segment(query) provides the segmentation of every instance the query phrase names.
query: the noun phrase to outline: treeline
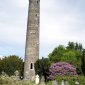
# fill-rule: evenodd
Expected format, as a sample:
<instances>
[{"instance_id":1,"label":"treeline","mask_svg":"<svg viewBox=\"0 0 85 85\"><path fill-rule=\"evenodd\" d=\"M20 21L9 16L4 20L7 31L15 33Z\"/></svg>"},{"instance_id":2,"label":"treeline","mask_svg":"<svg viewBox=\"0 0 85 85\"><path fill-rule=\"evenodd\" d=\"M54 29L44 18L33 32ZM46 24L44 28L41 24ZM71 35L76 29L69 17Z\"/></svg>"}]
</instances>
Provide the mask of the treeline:
<instances>
[{"instance_id":1,"label":"treeline","mask_svg":"<svg viewBox=\"0 0 85 85\"><path fill-rule=\"evenodd\" d=\"M60 45L55 48L54 49L48 56L48 58L44 58L37 60L37 62L35 64L35 68L36 74L38 74L41 76L39 77L44 76L46 80L47 76L49 76L49 68L52 63L62 62L66 62L71 64L75 66L77 70L77 74L80 75L84 75L85 77L85 50L82 45L82 44L75 42L77 43L71 42L69 42L67 46L61 45ZM24 65L23 58L22 60L19 56L13 55L9 55L11 56L6 56L1 59L0 60L0 73L1 75L3 71L8 75L10 76L15 74L14 73L17 69L19 72L21 77L22 75L23 77L23 73Z\"/></svg>"},{"instance_id":2,"label":"treeline","mask_svg":"<svg viewBox=\"0 0 85 85\"><path fill-rule=\"evenodd\" d=\"M65 47L64 45L60 45L53 49L55 50L51 51L53 52L49 54L48 57L49 58L43 58L38 60L35 64L36 74L39 74L40 76L44 75L45 79L48 77L49 73L49 68L51 64L59 62L66 62L71 64L75 66L77 70L77 74L80 75L84 75L85 77L85 50L82 45L82 44L75 42L77 43L72 42L68 42L68 45Z\"/></svg>"},{"instance_id":3,"label":"treeline","mask_svg":"<svg viewBox=\"0 0 85 85\"><path fill-rule=\"evenodd\" d=\"M11 55L9 56L5 56L1 59L0 60L0 74L1 76L2 72L4 72L8 75L10 76L14 75L15 71L18 71L20 76L23 76L23 65L24 63L22 59L20 58L18 58L20 57L15 55Z\"/></svg>"}]
</instances>

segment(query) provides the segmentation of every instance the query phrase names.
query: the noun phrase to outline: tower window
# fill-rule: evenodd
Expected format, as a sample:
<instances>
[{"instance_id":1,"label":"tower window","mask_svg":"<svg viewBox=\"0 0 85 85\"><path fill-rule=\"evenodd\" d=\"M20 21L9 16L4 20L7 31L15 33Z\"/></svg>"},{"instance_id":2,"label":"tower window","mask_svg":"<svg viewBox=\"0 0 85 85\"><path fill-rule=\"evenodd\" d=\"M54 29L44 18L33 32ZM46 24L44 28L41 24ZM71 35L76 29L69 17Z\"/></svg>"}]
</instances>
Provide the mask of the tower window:
<instances>
[{"instance_id":1,"label":"tower window","mask_svg":"<svg viewBox=\"0 0 85 85\"><path fill-rule=\"evenodd\" d=\"M36 16L37 18L37 13Z\"/></svg>"},{"instance_id":2,"label":"tower window","mask_svg":"<svg viewBox=\"0 0 85 85\"><path fill-rule=\"evenodd\" d=\"M30 64L30 69L33 69L33 63Z\"/></svg>"},{"instance_id":3,"label":"tower window","mask_svg":"<svg viewBox=\"0 0 85 85\"><path fill-rule=\"evenodd\" d=\"M38 4L38 0L36 0L37 5Z\"/></svg>"},{"instance_id":4,"label":"tower window","mask_svg":"<svg viewBox=\"0 0 85 85\"><path fill-rule=\"evenodd\" d=\"M31 3L31 0L28 1Z\"/></svg>"}]
</instances>

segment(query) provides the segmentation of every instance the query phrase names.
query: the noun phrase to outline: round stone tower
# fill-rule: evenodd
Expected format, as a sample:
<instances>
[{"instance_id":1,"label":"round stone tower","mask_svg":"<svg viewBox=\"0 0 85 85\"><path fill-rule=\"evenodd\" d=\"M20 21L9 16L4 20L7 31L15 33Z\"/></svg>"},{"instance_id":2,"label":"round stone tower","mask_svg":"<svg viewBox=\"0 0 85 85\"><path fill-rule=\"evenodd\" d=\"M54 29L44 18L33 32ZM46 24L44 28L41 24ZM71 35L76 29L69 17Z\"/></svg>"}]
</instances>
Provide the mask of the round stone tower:
<instances>
[{"instance_id":1,"label":"round stone tower","mask_svg":"<svg viewBox=\"0 0 85 85\"><path fill-rule=\"evenodd\" d=\"M26 40L25 55L24 71L24 79L27 80L34 80L35 76L35 73L34 64L39 58L39 27L40 13L40 0L29 0L29 7L28 16L27 29Z\"/></svg>"}]
</instances>

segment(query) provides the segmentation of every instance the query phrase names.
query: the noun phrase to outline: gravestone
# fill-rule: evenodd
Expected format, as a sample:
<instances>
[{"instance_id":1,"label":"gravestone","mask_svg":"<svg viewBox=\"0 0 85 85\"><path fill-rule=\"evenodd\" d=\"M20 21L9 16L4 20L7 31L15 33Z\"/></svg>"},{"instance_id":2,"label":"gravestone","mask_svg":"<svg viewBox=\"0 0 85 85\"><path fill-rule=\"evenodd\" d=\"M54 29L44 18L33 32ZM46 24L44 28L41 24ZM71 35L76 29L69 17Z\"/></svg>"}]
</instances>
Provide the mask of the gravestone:
<instances>
[{"instance_id":1,"label":"gravestone","mask_svg":"<svg viewBox=\"0 0 85 85\"><path fill-rule=\"evenodd\" d=\"M69 85L69 82L67 81L65 81L65 85Z\"/></svg>"},{"instance_id":2,"label":"gravestone","mask_svg":"<svg viewBox=\"0 0 85 85\"><path fill-rule=\"evenodd\" d=\"M1 75L3 76L7 76L7 75L3 70Z\"/></svg>"},{"instance_id":3,"label":"gravestone","mask_svg":"<svg viewBox=\"0 0 85 85\"><path fill-rule=\"evenodd\" d=\"M41 79L41 84L39 85L45 85L45 80L43 75Z\"/></svg>"},{"instance_id":4,"label":"gravestone","mask_svg":"<svg viewBox=\"0 0 85 85\"><path fill-rule=\"evenodd\" d=\"M36 75L35 82L35 84L39 84L39 75Z\"/></svg>"},{"instance_id":5,"label":"gravestone","mask_svg":"<svg viewBox=\"0 0 85 85\"><path fill-rule=\"evenodd\" d=\"M52 83L52 85L58 85L56 80L53 80Z\"/></svg>"},{"instance_id":6,"label":"gravestone","mask_svg":"<svg viewBox=\"0 0 85 85\"><path fill-rule=\"evenodd\" d=\"M64 80L62 80L61 85L65 85Z\"/></svg>"},{"instance_id":7,"label":"gravestone","mask_svg":"<svg viewBox=\"0 0 85 85\"><path fill-rule=\"evenodd\" d=\"M75 85L79 85L79 82L77 81L75 81Z\"/></svg>"},{"instance_id":8,"label":"gravestone","mask_svg":"<svg viewBox=\"0 0 85 85\"><path fill-rule=\"evenodd\" d=\"M41 84L39 85L45 85L45 82L41 82Z\"/></svg>"},{"instance_id":9,"label":"gravestone","mask_svg":"<svg viewBox=\"0 0 85 85\"><path fill-rule=\"evenodd\" d=\"M17 70L16 69L15 74L16 80L19 80L19 71Z\"/></svg>"}]
</instances>

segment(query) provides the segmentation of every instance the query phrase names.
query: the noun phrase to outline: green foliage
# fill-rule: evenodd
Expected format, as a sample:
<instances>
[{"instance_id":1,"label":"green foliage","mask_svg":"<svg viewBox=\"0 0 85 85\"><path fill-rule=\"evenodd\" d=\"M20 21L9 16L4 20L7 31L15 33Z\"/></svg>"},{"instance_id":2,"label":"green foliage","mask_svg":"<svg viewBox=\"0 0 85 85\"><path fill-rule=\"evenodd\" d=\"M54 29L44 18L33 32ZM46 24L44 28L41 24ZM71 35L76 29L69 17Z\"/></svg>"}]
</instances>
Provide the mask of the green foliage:
<instances>
[{"instance_id":1,"label":"green foliage","mask_svg":"<svg viewBox=\"0 0 85 85\"><path fill-rule=\"evenodd\" d=\"M74 42L68 42L67 50L68 49L75 49L75 47ZM78 45L78 44L77 43L77 45Z\"/></svg>"},{"instance_id":2,"label":"green foliage","mask_svg":"<svg viewBox=\"0 0 85 85\"><path fill-rule=\"evenodd\" d=\"M20 80L14 80L10 77L8 76L0 76L0 85L35 85L35 82L28 81ZM79 83L79 85L85 85L85 77L81 76L57 76L55 77L57 82L58 82L58 85L62 85L61 84L62 79L66 80L71 84L69 85L74 85L76 79ZM48 81L47 83L46 81L46 85L52 85L52 81ZM39 85L41 85L40 83Z\"/></svg>"},{"instance_id":3,"label":"green foliage","mask_svg":"<svg viewBox=\"0 0 85 85\"><path fill-rule=\"evenodd\" d=\"M61 60L61 59L63 55L63 52L64 54L66 50L64 46L62 45L60 45L54 49L53 52L48 55L48 56L50 60L50 61L54 63L55 61L55 63Z\"/></svg>"},{"instance_id":4,"label":"green foliage","mask_svg":"<svg viewBox=\"0 0 85 85\"><path fill-rule=\"evenodd\" d=\"M75 42L77 43L72 42L68 42L68 46L66 48L71 50L74 49L72 50L77 50L82 51L83 47L82 48L82 44Z\"/></svg>"},{"instance_id":5,"label":"green foliage","mask_svg":"<svg viewBox=\"0 0 85 85\"><path fill-rule=\"evenodd\" d=\"M74 85L76 78L78 80L79 84L80 85L85 85L85 78L82 76L62 76L64 77L60 76L56 76L56 80L58 83L58 85L62 85L61 84L62 79L69 81L70 85ZM12 77L0 77L0 85L35 85L35 83L33 82L23 81L19 80L21 81L16 81L12 79L10 78ZM52 81L50 81L45 84L47 85L52 85ZM39 85L41 85L40 83Z\"/></svg>"},{"instance_id":6,"label":"green foliage","mask_svg":"<svg viewBox=\"0 0 85 85\"><path fill-rule=\"evenodd\" d=\"M85 77L85 50L84 48L82 55L82 66L81 67L84 75Z\"/></svg>"},{"instance_id":7,"label":"green foliage","mask_svg":"<svg viewBox=\"0 0 85 85\"><path fill-rule=\"evenodd\" d=\"M49 58L52 63L54 63L62 61L67 62L74 65L77 69L77 73L80 74L82 74L81 65L82 61L81 60L82 52L82 48L83 48L81 44L79 42L79 45L76 41L76 43L72 42L69 42L67 47L65 47L62 45L60 45L53 50L53 52L48 55ZM76 62L76 63L75 64L75 62Z\"/></svg>"},{"instance_id":8,"label":"green foliage","mask_svg":"<svg viewBox=\"0 0 85 85\"><path fill-rule=\"evenodd\" d=\"M35 68L36 74L38 74L41 78L43 75L46 81L47 79L48 74L50 63L50 62L48 58L44 58L37 60L35 64Z\"/></svg>"},{"instance_id":9,"label":"green foliage","mask_svg":"<svg viewBox=\"0 0 85 85\"><path fill-rule=\"evenodd\" d=\"M14 75L14 73L17 69L19 71L20 75L22 75L23 67L23 60L17 56L13 55L11 55L7 57L5 56L0 62L0 69L1 67L0 72L4 71L7 75L12 76L10 75Z\"/></svg>"},{"instance_id":10,"label":"green foliage","mask_svg":"<svg viewBox=\"0 0 85 85\"><path fill-rule=\"evenodd\" d=\"M30 82L32 81L28 82L30 81L19 80L15 80L11 78L13 77L5 76L0 76L0 85L35 85L34 82Z\"/></svg>"},{"instance_id":11,"label":"green foliage","mask_svg":"<svg viewBox=\"0 0 85 85\"><path fill-rule=\"evenodd\" d=\"M85 77L83 76L56 76L55 79L56 77L56 81L61 82L62 80L62 79L69 82L71 84L69 85L74 85L76 80L79 82L79 85L85 85Z\"/></svg>"}]
</instances>

